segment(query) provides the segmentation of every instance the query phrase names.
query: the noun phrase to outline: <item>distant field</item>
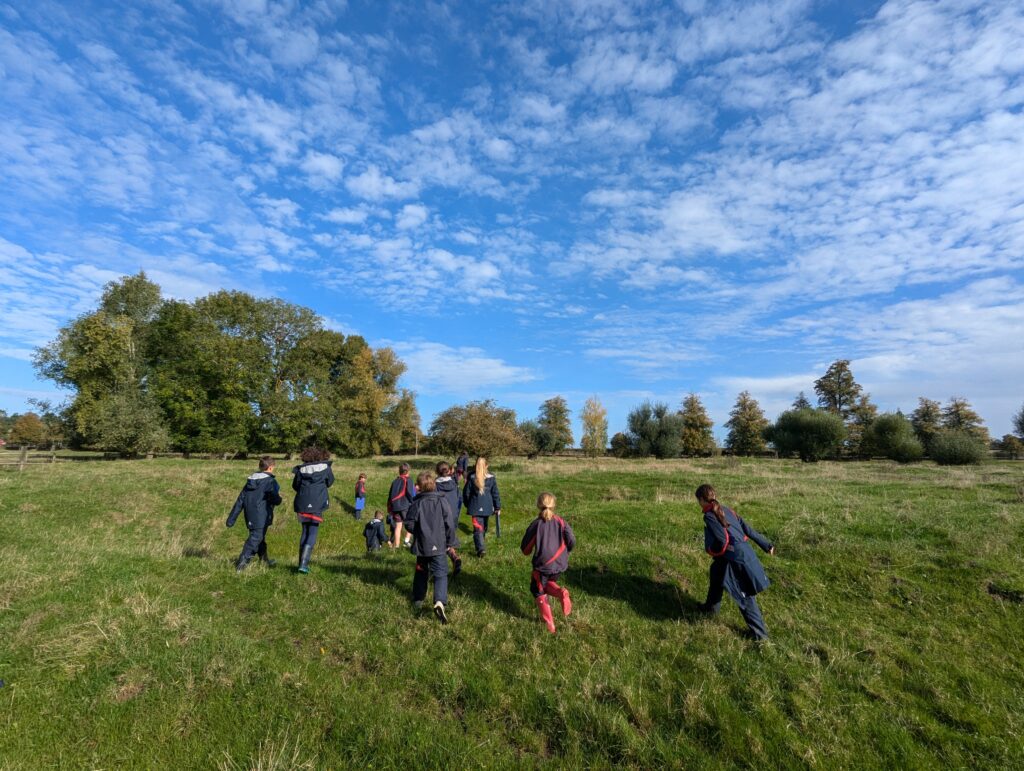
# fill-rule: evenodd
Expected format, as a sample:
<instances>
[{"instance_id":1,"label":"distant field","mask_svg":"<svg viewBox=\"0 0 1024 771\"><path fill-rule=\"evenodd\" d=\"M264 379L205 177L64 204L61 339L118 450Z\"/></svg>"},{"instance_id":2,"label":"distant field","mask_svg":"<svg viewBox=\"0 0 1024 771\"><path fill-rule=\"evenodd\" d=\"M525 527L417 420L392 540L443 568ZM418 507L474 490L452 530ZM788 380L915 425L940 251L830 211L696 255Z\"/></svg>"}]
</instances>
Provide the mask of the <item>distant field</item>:
<instances>
[{"instance_id":1,"label":"distant field","mask_svg":"<svg viewBox=\"0 0 1024 771\"><path fill-rule=\"evenodd\" d=\"M364 557L360 527L345 510L358 471L369 473L369 508L382 507L396 459L335 462L338 484L309 577L295 574L298 528L289 506L282 507L268 544L279 566L236 575L231 566L245 536L244 524L227 531L223 521L252 462L162 460L67 463L0 471L0 721L0 768L148 768L511 767L1023 767L1024 760L1024 464L1000 461L969 468L721 459L702 461L536 460L498 464L505 534L480 562L467 553L465 573L453 581L449 627L410 610L412 558L406 553ZM762 557L774 585L761 597L773 643L759 647L741 638L742 618L727 598L718 619L700 619L691 612L708 585L700 516L691 491L704 480L777 543L778 557ZM580 540L566 582L574 596L575 615L551 638L537 622L527 586L529 563L516 549L539 490L552 490Z\"/></svg>"}]
</instances>

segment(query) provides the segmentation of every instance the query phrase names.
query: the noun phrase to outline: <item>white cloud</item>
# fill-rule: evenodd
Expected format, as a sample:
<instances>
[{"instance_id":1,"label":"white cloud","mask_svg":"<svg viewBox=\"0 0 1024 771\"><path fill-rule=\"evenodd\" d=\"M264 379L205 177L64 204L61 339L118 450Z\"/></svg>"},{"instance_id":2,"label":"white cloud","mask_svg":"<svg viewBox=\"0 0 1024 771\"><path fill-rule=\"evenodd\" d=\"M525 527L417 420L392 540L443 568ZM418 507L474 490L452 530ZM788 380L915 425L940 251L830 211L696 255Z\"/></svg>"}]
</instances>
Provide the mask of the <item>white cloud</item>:
<instances>
[{"instance_id":1,"label":"white cloud","mask_svg":"<svg viewBox=\"0 0 1024 771\"><path fill-rule=\"evenodd\" d=\"M370 213L368 209L360 207L358 208L335 208L323 216L323 219L338 224L350 225L364 223L368 218Z\"/></svg>"},{"instance_id":2,"label":"white cloud","mask_svg":"<svg viewBox=\"0 0 1024 771\"><path fill-rule=\"evenodd\" d=\"M354 177L349 177L346 181L346 186L353 194L365 199L376 201L397 198L407 198L415 196L418 192L419 188L417 184L410 181L400 182L389 176L382 173L379 167L371 164L364 172Z\"/></svg>"},{"instance_id":3,"label":"white cloud","mask_svg":"<svg viewBox=\"0 0 1024 771\"><path fill-rule=\"evenodd\" d=\"M301 169L315 181L323 181L332 182L340 178L343 172L345 164L344 160L335 155L309 150L300 164Z\"/></svg>"},{"instance_id":4,"label":"white cloud","mask_svg":"<svg viewBox=\"0 0 1024 771\"><path fill-rule=\"evenodd\" d=\"M411 388L419 393L487 396L489 389L537 380L538 376L529 368L512 365L475 347L455 347L435 342L401 343L393 346L407 366L405 378Z\"/></svg>"},{"instance_id":5,"label":"white cloud","mask_svg":"<svg viewBox=\"0 0 1024 771\"><path fill-rule=\"evenodd\" d=\"M395 226L400 230L405 230L417 228L426 222L429 215L429 211L427 207L420 204L406 204L395 218Z\"/></svg>"}]
</instances>

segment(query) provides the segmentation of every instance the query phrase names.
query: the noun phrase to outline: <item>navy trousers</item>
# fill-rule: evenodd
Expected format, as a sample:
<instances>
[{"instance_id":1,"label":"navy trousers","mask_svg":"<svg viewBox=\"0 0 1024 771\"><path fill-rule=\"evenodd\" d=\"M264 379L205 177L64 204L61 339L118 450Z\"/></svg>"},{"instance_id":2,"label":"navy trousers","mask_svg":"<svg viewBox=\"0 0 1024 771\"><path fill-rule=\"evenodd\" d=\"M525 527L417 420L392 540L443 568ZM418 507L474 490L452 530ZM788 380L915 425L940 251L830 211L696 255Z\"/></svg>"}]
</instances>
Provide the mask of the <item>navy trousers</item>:
<instances>
[{"instance_id":1,"label":"navy trousers","mask_svg":"<svg viewBox=\"0 0 1024 771\"><path fill-rule=\"evenodd\" d=\"M473 529L474 545L477 552L481 553L485 551L485 536L487 532L490 517L471 517Z\"/></svg>"},{"instance_id":2,"label":"navy trousers","mask_svg":"<svg viewBox=\"0 0 1024 771\"><path fill-rule=\"evenodd\" d=\"M258 555L260 559L266 560L267 556L267 549L265 537L267 527L261 528L250 528L247 540L245 542L241 554L241 559L250 558L254 555Z\"/></svg>"},{"instance_id":3,"label":"navy trousers","mask_svg":"<svg viewBox=\"0 0 1024 771\"><path fill-rule=\"evenodd\" d=\"M319 523L311 522L302 522L302 532L299 546L300 560L304 547L309 546L311 549L315 544L317 539Z\"/></svg>"},{"instance_id":4,"label":"navy trousers","mask_svg":"<svg viewBox=\"0 0 1024 771\"><path fill-rule=\"evenodd\" d=\"M740 593L739 597L730 592L736 602L747 625L753 635L758 639L768 639L768 631L755 596ZM728 565L725 560L713 560L709 572L709 587L705 607L712 613L717 613L720 609Z\"/></svg>"},{"instance_id":5,"label":"navy trousers","mask_svg":"<svg viewBox=\"0 0 1024 771\"><path fill-rule=\"evenodd\" d=\"M433 577L434 583L433 595L435 602L439 601L446 605L448 601L447 587L448 583L448 558L446 552L436 556L427 557L417 556L413 584L413 592L412 597L415 602L422 601L426 595L428 574Z\"/></svg>"}]
</instances>

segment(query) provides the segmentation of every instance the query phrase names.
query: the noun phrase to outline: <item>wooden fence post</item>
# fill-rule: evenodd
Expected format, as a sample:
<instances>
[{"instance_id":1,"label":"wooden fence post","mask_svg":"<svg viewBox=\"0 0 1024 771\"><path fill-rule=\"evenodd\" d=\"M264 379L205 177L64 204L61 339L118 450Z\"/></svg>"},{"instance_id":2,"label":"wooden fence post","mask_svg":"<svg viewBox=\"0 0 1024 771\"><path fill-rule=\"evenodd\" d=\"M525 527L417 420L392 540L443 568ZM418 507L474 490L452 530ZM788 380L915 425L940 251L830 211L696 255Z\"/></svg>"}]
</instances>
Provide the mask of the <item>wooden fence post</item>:
<instances>
[{"instance_id":1,"label":"wooden fence post","mask_svg":"<svg viewBox=\"0 0 1024 771\"><path fill-rule=\"evenodd\" d=\"M19 471L24 471L25 467L27 464L28 454L28 450L27 446L23 445L21 451L19 461Z\"/></svg>"}]
</instances>

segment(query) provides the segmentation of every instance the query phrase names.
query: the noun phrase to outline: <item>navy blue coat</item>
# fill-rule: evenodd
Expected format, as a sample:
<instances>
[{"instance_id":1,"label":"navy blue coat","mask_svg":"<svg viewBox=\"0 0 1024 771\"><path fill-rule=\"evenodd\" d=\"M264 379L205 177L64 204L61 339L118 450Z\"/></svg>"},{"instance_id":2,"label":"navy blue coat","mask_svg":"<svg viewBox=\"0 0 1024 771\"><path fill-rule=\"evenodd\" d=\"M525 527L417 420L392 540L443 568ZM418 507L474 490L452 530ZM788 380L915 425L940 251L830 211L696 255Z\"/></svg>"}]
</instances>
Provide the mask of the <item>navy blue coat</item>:
<instances>
[{"instance_id":1,"label":"navy blue coat","mask_svg":"<svg viewBox=\"0 0 1024 771\"><path fill-rule=\"evenodd\" d=\"M740 602L748 596L754 596L768 587L770 582L760 562L748 541L753 539L766 553L774 547L768 540L727 507L722 506L728 526L724 528L712 510L704 513L704 531L706 552L716 561L722 561L725 565L724 587L734 599Z\"/></svg>"},{"instance_id":2,"label":"navy blue coat","mask_svg":"<svg viewBox=\"0 0 1024 771\"><path fill-rule=\"evenodd\" d=\"M487 517L501 508L500 496L495 476L487 474L484 483L484 489L481 493L475 484L476 477L475 473L471 473L463 490L463 502L467 509L467 513L472 517Z\"/></svg>"},{"instance_id":3,"label":"navy blue coat","mask_svg":"<svg viewBox=\"0 0 1024 771\"><path fill-rule=\"evenodd\" d=\"M248 529L262 529L270 526L273 521L274 507L282 503L279 484L271 473L257 471L249 476L228 516L226 523L227 527L232 527L243 510Z\"/></svg>"},{"instance_id":4,"label":"navy blue coat","mask_svg":"<svg viewBox=\"0 0 1024 771\"><path fill-rule=\"evenodd\" d=\"M292 487L296 492L293 508L300 518L309 521L319 523L323 521L323 513L329 506L328 489L335 481L330 461L297 466L293 470L293 478Z\"/></svg>"},{"instance_id":5,"label":"navy blue coat","mask_svg":"<svg viewBox=\"0 0 1024 771\"><path fill-rule=\"evenodd\" d=\"M387 508L388 513L396 513L402 515L409 509L416 496L414 485L410 481L408 475L402 476L400 475L393 480L389 492Z\"/></svg>"},{"instance_id":6,"label":"navy blue coat","mask_svg":"<svg viewBox=\"0 0 1024 771\"><path fill-rule=\"evenodd\" d=\"M414 500L407 513L405 519L413 540L411 551L416 556L432 557L446 554L447 548L453 546L454 530L451 524L453 520L451 509L443 493L432 491L420 495Z\"/></svg>"},{"instance_id":7,"label":"navy blue coat","mask_svg":"<svg viewBox=\"0 0 1024 771\"><path fill-rule=\"evenodd\" d=\"M453 545L458 548L461 544L457 536L458 517L461 505L461 497L457 482L453 477L447 476L436 478L436 485L437 491L443 494L450 507L451 513L451 527L453 531Z\"/></svg>"},{"instance_id":8,"label":"navy blue coat","mask_svg":"<svg viewBox=\"0 0 1024 771\"><path fill-rule=\"evenodd\" d=\"M574 549L576 541L572 528L561 518L556 515L549 520L538 517L529 524L521 542L521 551L527 555L533 554L533 568L542 574L551 575L563 573L568 567L568 553Z\"/></svg>"}]
</instances>

